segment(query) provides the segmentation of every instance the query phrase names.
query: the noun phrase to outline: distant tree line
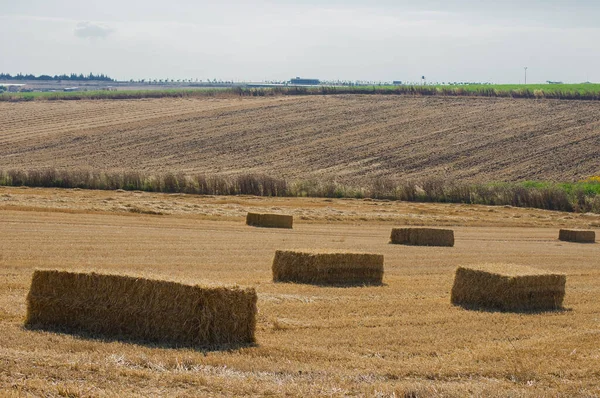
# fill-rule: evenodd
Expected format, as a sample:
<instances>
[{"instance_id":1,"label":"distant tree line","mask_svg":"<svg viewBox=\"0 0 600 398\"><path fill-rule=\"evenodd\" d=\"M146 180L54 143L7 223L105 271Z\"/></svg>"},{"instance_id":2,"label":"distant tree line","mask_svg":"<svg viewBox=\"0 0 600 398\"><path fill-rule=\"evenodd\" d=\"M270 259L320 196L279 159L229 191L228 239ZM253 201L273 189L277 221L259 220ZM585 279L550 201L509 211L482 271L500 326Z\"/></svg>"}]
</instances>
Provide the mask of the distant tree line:
<instances>
[{"instance_id":1,"label":"distant tree line","mask_svg":"<svg viewBox=\"0 0 600 398\"><path fill-rule=\"evenodd\" d=\"M52 75L42 75L36 76L32 74L25 74L19 73L14 76L10 74L0 73L0 80L27 80L50 81L60 80L73 81L106 81L111 82L115 81L115 80L106 75L102 74L95 75L91 72L89 75L79 74L72 73L68 75L66 74L50 76Z\"/></svg>"}]
</instances>

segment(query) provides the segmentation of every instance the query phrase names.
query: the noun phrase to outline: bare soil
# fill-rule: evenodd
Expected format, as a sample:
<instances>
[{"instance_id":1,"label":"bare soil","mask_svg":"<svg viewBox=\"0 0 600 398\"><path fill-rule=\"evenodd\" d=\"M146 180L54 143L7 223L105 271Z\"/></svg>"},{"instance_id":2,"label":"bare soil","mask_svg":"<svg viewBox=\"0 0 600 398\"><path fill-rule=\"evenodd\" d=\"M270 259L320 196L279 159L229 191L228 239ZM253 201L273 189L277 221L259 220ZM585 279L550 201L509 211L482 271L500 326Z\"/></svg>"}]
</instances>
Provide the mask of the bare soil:
<instances>
[{"instance_id":1,"label":"bare soil","mask_svg":"<svg viewBox=\"0 0 600 398\"><path fill-rule=\"evenodd\" d=\"M60 169L87 168L98 170L139 170L151 172L180 171L187 173L234 174L254 172L295 179L326 179L363 184L374 177L423 178L434 176L448 179L497 181L530 179L572 181L600 173L600 109L595 102L578 101L348 95L310 97L161 99L110 101L67 101L0 104L0 169L54 167Z\"/></svg>"}]
</instances>

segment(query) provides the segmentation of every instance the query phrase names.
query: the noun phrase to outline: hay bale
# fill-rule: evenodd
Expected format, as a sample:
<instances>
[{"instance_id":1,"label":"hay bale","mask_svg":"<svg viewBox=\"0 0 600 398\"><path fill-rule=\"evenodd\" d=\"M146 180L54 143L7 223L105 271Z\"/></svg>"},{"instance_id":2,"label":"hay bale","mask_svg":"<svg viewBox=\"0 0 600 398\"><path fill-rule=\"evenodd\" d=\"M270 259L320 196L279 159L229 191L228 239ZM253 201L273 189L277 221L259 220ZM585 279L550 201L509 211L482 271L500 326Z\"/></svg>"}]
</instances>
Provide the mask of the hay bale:
<instances>
[{"instance_id":1,"label":"hay bale","mask_svg":"<svg viewBox=\"0 0 600 398\"><path fill-rule=\"evenodd\" d=\"M566 276L529 267L509 264L485 264L476 266L458 267L451 293L451 303L467 307L493 309L507 311L533 311L556 310L561 308L565 293Z\"/></svg>"},{"instance_id":2,"label":"hay bale","mask_svg":"<svg viewBox=\"0 0 600 398\"><path fill-rule=\"evenodd\" d=\"M399 244L423 246L454 246L454 235L453 230L429 228L393 228L392 230L390 243L395 244Z\"/></svg>"},{"instance_id":3,"label":"hay bale","mask_svg":"<svg viewBox=\"0 0 600 398\"><path fill-rule=\"evenodd\" d=\"M27 298L27 313L25 323L27 327L73 332L82 332L137 340L186 346L208 346L228 344L245 344L254 342L257 294L253 288L244 289L235 287L205 287L186 285L179 283L126 276L46 270L34 272L30 291Z\"/></svg>"},{"instance_id":4,"label":"hay bale","mask_svg":"<svg viewBox=\"0 0 600 398\"><path fill-rule=\"evenodd\" d=\"M347 285L381 285L383 276L383 255L363 253L330 252L308 251L291 251L277 250L272 265L273 278L274 282L292 282L314 284Z\"/></svg>"},{"instance_id":5,"label":"hay bale","mask_svg":"<svg viewBox=\"0 0 600 398\"><path fill-rule=\"evenodd\" d=\"M293 228L293 216L290 215L272 214L248 213L246 219L246 224L252 226L260 227L277 228Z\"/></svg>"},{"instance_id":6,"label":"hay bale","mask_svg":"<svg viewBox=\"0 0 600 398\"><path fill-rule=\"evenodd\" d=\"M564 241L584 243L595 243L595 232L590 230L581 230L563 229L559 229L559 240Z\"/></svg>"}]
</instances>

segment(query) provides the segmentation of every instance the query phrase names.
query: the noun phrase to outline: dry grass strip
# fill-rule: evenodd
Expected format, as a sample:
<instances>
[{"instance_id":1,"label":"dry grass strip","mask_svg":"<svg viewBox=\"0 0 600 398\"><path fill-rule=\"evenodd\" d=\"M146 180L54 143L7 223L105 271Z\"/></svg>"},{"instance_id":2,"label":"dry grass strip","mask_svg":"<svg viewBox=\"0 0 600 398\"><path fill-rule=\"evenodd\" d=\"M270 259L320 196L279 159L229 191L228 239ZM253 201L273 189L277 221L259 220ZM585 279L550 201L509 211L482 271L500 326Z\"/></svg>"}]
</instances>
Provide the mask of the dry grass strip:
<instances>
[{"instance_id":1,"label":"dry grass strip","mask_svg":"<svg viewBox=\"0 0 600 398\"><path fill-rule=\"evenodd\" d=\"M293 228L293 216L289 215L273 214L248 213L246 219L246 224L252 226L274 228Z\"/></svg>"},{"instance_id":2,"label":"dry grass strip","mask_svg":"<svg viewBox=\"0 0 600 398\"><path fill-rule=\"evenodd\" d=\"M74 332L80 332L152 342L188 346L209 346L253 343L257 309L257 296L254 288L222 287L200 287L165 281L118 275L109 275L93 273L80 273L51 270L36 270L33 275L31 288L27 298L27 314L25 323L27 327Z\"/></svg>"},{"instance_id":3,"label":"dry grass strip","mask_svg":"<svg viewBox=\"0 0 600 398\"><path fill-rule=\"evenodd\" d=\"M559 229L559 240L564 241L584 243L595 243L595 232L590 230L583 230L563 229Z\"/></svg>"},{"instance_id":4,"label":"dry grass strip","mask_svg":"<svg viewBox=\"0 0 600 398\"><path fill-rule=\"evenodd\" d=\"M456 305L473 308L494 309L504 311L544 311L561 309L565 293L566 275L554 273L529 267L509 264L482 264L484 265L461 266L457 269L451 293L451 302Z\"/></svg>"},{"instance_id":5,"label":"dry grass strip","mask_svg":"<svg viewBox=\"0 0 600 398\"><path fill-rule=\"evenodd\" d=\"M399 244L423 246L454 246L454 231L446 229L424 228L393 228L391 235L391 243L395 244Z\"/></svg>"},{"instance_id":6,"label":"dry grass strip","mask_svg":"<svg viewBox=\"0 0 600 398\"><path fill-rule=\"evenodd\" d=\"M272 264L273 278L274 282L290 282L329 285L381 285L384 271L383 265L384 257L378 254L337 252L304 251L289 251L277 250Z\"/></svg>"}]
</instances>

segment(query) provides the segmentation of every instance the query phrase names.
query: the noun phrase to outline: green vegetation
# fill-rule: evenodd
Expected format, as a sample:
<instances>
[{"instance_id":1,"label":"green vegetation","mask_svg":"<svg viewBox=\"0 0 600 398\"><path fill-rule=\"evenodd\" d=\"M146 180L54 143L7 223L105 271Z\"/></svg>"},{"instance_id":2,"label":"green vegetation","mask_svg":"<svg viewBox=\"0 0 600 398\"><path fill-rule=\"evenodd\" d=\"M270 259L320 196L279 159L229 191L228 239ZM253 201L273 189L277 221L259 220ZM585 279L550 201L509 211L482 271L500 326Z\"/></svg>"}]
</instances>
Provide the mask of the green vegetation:
<instances>
[{"instance_id":1,"label":"green vegetation","mask_svg":"<svg viewBox=\"0 0 600 398\"><path fill-rule=\"evenodd\" d=\"M525 85L519 84L506 84L498 85L476 84L461 85L439 86L434 86L438 89L441 89L451 87L461 88L466 91L473 92L492 89L499 92L509 92L513 91L517 92L525 89L533 93L537 90L541 90L545 93L569 93L567 94L578 93L583 96L590 93L595 94L600 93L600 84L590 83L582 83L580 84L529 84Z\"/></svg>"},{"instance_id":2,"label":"green vegetation","mask_svg":"<svg viewBox=\"0 0 600 398\"><path fill-rule=\"evenodd\" d=\"M0 101L62 100L131 99L154 98L173 98L219 96L266 96L291 95L367 94L392 95L436 96L468 96L543 99L588 100L600 100L600 84L585 83L587 84L547 84L525 85L490 85L480 84L454 85L394 86L327 86L313 87L291 86L280 86L268 88L256 88L243 86L224 88L181 88L150 90L129 90L113 91L101 90L93 91L6 93L0 94Z\"/></svg>"},{"instance_id":3,"label":"green vegetation","mask_svg":"<svg viewBox=\"0 0 600 398\"><path fill-rule=\"evenodd\" d=\"M97 81L114 82L115 80L103 74L94 75L92 72L88 75L79 74L72 73L68 75L66 74L50 76L51 75L42 75L36 76L32 74L25 74L19 73L13 76L13 75L6 73L0 73L0 80L15 81L22 81L26 80L33 81L53 81L51 80L60 81Z\"/></svg>"},{"instance_id":4,"label":"green vegetation","mask_svg":"<svg viewBox=\"0 0 600 398\"><path fill-rule=\"evenodd\" d=\"M324 87L318 88L324 93L357 93L423 95L464 96L502 97L519 98L540 98L582 100L600 100L600 84L587 83L583 84L543 84L521 85L496 85L480 84L446 85L402 86L370 86Z\"/></svg>"},{"instance_id":5,"label":"green vegetation","mask_svg":"<svg viewBox=\"0 0 600 398\"><path fill-rule=\"evenodd\" d=\"M587 180L574 183L552 183L536 181L526 181L522 183L523 187L537 189L548 189L555 187L565 192L569 195L573 195L581 192L586 195L596 195L600 196L600 182L594 177Z\"/></svg>"},{"instance_id":6,"label":"green vegetation","mask_svg":"<svg viewBox=\"0 0 600 398\"><path fill-rule=\"evenodd\" d=\"M356 198L365 198L422 202L458 203L492 205L506 205L572 212L591 212L600 213L600 178L594 176L582 182L566 183L540 182L535 181L476 184L433 179L418 181L402 181L389 178L376 178L365 186L352 186L331 181L298 180L289 181L264 175L249 174L232 176L199 174L190 176L182 173L166 173L158 175L149 175L139 172L103 172L80 170L71 171L48 169L26 171L18 170L0 171L0 185L14 186L74 188L112 190L119 189L155 192L218 195L290 196L305 197Z\"/></svg>"}]
</instances>

